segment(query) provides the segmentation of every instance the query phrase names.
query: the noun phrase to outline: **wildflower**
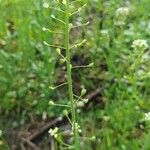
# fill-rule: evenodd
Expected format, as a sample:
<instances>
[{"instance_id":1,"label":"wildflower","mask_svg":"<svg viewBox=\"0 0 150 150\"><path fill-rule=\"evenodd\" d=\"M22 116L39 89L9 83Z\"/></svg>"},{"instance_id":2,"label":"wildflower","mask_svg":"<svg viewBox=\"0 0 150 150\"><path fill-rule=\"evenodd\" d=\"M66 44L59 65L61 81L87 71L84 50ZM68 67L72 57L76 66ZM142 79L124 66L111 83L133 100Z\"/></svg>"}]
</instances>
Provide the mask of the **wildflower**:
<instances>
[{"instance_id":1,"label":"wildflower","mask_svg":"<svg viewBox=\"0 0 150 150\"><path fill-rule=\"evenodd\" d=\"M42 30L45 31L48 29L45 27L43 27Z\"/></svg>"},{"instance_id":2,"label":"wildflower","mask_svg":"<svg viewBox=\"0 0 150 150\"><path fill-rule=\"evenodd\" d=\"M63 0L62 2L65 6L67 4L66 0Z\"/></svg>"},{"instance_id":3,"label":"wildflower","mask_svg":"<svg viewBox=\"0 0 150 150\"><path fill-rule=\"evenodd\" d=\"M57 48L56 51L60 56L61 52L60 48Z\"/></svg>"},{"instance_id":4,"label":"wildflower","mask_svg":"<svg viewBox=\"0 0 150 150\"><path fill-rule=\"evenodd\" d=\"M87 98L83 99L84 104L85 103L88 103L89 99L85 99Z\"/></svg>"},{"instance_id":5,"label":"wildflower","mask_svg":"<svg viewBox=\"0 0 150 150\"><path fill-rule=\"evenodd\" d=\"M139 40L134 40L132 46L131 47L136 50L139 49L144 49L144 50L148 48L148 46L147 41L142 39L137 39Z\"/></svg>"},{"instance_id":6,"label":"wildflower","mask_svg":"<svg viewBox=\"0 0 150 150\"><path fill-rule=\"evenodd\" d=\"M100 34L103 36L109 36L109 31L105 29L104 29L100 31Z\"/></svg>"},{"instance_id":7,"label":"wildflower","mask_svg":"<svg viewBox=\"0 0 150 150\"><path fill-rule=\"evenodd\" d=\"M91 63L87 66L90 67L91 67L95 64L93 63Z\"/></svg>"},{"instance_id":8,"label":"wildflower","mask_svg":"<svg viewBox=\"0 0 150 150\"><path fill-rule=\"evenodd\" d=\"M49 89L54 90L55 88L56 87L49 86Z\"/></svg>"},{"instance_id":9,"label":"wildflower","mask_svg":"<svg viewBox=\"0 0 150 150\"><path fill-rule=\"evenodd\" d=\"M44 2L43 5L44 8L49 8L49 4L46 2Z\"/></svg>"},{"instance_id":10,"label":"wildflower","mask_svg":"<svg viewBox=\"0 0 150 150\"><path fill-rule=\"evenodd\" d=\"M95 135L94 137L93 135L90 139L93 141L97 140L96 139Z\"/></svg>"},{"instance_id":11,"label":"wildflower","mask_svg":"<svg viewBox=\"0 0 150 150\"><path fill-rule=\"evenodd\" d=\"M77 107L81 107L79 108L84 107L84 105L85 105L83 101L78 101L77 103Z\"/></svg>"},{"instance_id":12,"label":"wildflower","mask_svg":"<svg viewBox=\"0 0 150 150\"><path fill-rule=\"evenodd\" d=\"M49 103L49 105L55 105L55 103L54 102L50 100Z\"/></svg>"},{"instance_id":13,"label":"wildflower","mask_svg":"<svg viewBox=\"0 0 150 150\"><path fill-rule=\"evenodd\" d=\"M56 18L55 15L51 15L51 16L54 20Z\"/></svg>"},{"instance_id":14,"label":"wildflower","mask_svg":"<svg viewBox=\"0 0 150 150\"><path fill-rule=\"evenodd\" d=\"M63 110L63 114L67 116L68 115L68 111L67 110Z\"/></svg>"},{"instance_id":15,"label":"wildflower","mask_svg":"<svg viewBox=\"0 0 150 150\"><path fill-rule=\"evenodd\" d=\"M56 127L53 129L51 129L47 132L56 139L57 139L58 135L58 129L60 128Z\"/></svg>"},{"instance_id":16,"label":"wildflower","mask_svg":"<svg viewBox=\"0 0 150 150\"><path fill-rule=\"evenodd\" d=\"M87 92L85 88L84 88L81 90L81 94L82 96L86 94L86 92Z\"/></svg>"},{"instance_id":17,"label":"wildflower","mask_svg":"<svg viewBox=\"0 0 150 150\"><path fill-rule=\"evenodd\" d=\"M75 123L75 127L78 132L81 133L82 131L80 127L81 126L77 124L79 123ZM71 134L73 135L74 133L73 132L74 130L74 126L72 126L72 130Z\"/></svg>"},{"instance_id":18,"label":"wildflower","mask_svg":"<svg viewBox=\"0 0 150 150\"><path fill-rule=\"evenodd\" d=\"M116 16L125 15L126 17L129 13L129 7L121 7L117 9L116 12Z\"/></svg>"},{"instance_id":19,"label":"wildflower","mask_svg":"<svg viewBox=\"0 0 150 150\"><path fill-rule=\"evenodd\" d=\"M65 63L66 60L63 58L61 58L60 61L61 64Z\"/></svg>"},{"instance_id":20,"label":"wildflower","mask_svg":"<svg viewBox=\"0 0 150 150\"><path fill-rule=\"evenodd\" d=\"M105 115L104 117L103 115L103 118L106 122L110 120L110 117Z\"/></svg>"},{"instance_id":21,"label":"wildflower","mask_svg":"<svg viewBox=\"0 0 150 150\"><path fill-rule=\"evenodd\" d=\"M75 123L76 128L79 133L83 132L82 131L80 127L81 126L77 124L79 123Z\"/></svg>"},{"instance_id":22,"label":"wildflower","mask_svg":"<svg viewBox=\"0 0 150 150\"><path fill-rule=\"evenodd\" d=\"M145 114L145 119L146 121L150 121L150 112L146 113Z\"/></svg>"},{"instance_id":23,"label":"wildflower","mask_svg":"<svg viewBox=\"0 0 150 150\"><path fill-rule=\"evenodd\" d=\"M122 26L120 25L125 25L126 20L129 15L130 10L129 7L121 7L117 9L115 13L115 23L114 21L115 25Z\"/></svg>"}]
</instances>

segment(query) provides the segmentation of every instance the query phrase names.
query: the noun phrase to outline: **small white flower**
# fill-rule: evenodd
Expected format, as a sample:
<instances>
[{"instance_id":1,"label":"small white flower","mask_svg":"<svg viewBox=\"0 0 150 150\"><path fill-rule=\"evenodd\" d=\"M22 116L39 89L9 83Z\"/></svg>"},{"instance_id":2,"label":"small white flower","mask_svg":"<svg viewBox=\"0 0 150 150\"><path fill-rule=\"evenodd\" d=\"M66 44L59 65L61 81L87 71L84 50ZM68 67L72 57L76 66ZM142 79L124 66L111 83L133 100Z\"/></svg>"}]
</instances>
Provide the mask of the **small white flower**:
<instances>
[{"instance_id":1,"label":"small white flower","mask_svg":"<svg viewBox=\"0 0 150 150\"><path fill-rule=\"evenodd\" d=\"M131 47L136 50L139 49L147 49L149 47L146 40L140 39L136 40L134 40L132 46Z\"/></svg>"},{"instance_id":2,"label":"small white flower","mask_svg":"<svg viewBox=\"0 0 150 150\"><path fill-rule=\"evenodd\" d=\"M48 104L51 105L55 105L55 104L51 99Z\"/></svg>"},{"instance_id":3,"label":"small white flower","mask_svg":"<svg viewBox=\"0 0 150 150\"><path fill-rule=\"evenodd\" d=\"M51 15L51 16L54 20L56 18L55 15Z\"/></svg>"},{"instance_id":4,"label":"small white flower","mask_svg":"<svg viewBox=\"0 0 150 150\"><path fill-rule=\"evenodd\" d=\"M56 87L49 86L49 89L54 90L55 88ZM46 45L45 41L44 44Z\"/></svg>"},{"instance_id":5,"label":"small white flower","mask_svg":"<svg viewBox=\"0 0 150 150\"><path fill-rule=\"evenodd\" d=\"M128 7L121 7L117 9L115 13L115 19L114 24L118 26L126 25L125 24L126 20L128 17L130 12L130 8Z\"/></svg>"},{"instance_id":6,"label":"small white flower","mask_svg":"<svg viewBox=\"0 0 150 150\"><path fill-rule=\"evenodd\" d=\"M125 16L129 15L129 11L130 11L129 7L121 7L117 9L116 12L116 16L119 17L120 15L124 15Z\"/></svg>"},{"instance_id":7,"label":"small white flower","mask_svg":"<svg viewBox=\"0 0 150 150\"><path fill-rule=\"evenodd\" d=\"M77 107L81 107L79 108L84 107L84 105L85 105L83 101L78 101L77 103Z\"/></svg>"},{"instance_id":8,"label":"small white flower","mask_svg":"<svg viewBox=\"0 0 150 150\"><path fill-rule=\"evenodd\" d=\"M53 128L55 129L50 129L48 132L49 134L55 138L59 137L58 136L58 134L57 133L59 128L57 127Z\"/></svg>"},{"instance_id":9,"label":"small white flower","mask_svg":"<svg viewBox=\"0 0 150 150\"><path fill-rule=\"evenodd\" d=\"M43 27L42 30L45 31L48 29L45 27Z\"/></svg>"},{"instance_id":10,"label":"small white flower","mask_svg":"<svg viewBox=\"0 0 150 150\"><path fill-rule=\"evenodd\" d=\"M96 139L95 135L94 137L93 135L90 139L93 141L97 140Z\"/></svg>"},{"instance_id":11,"label":"small white flower","mask_svg":"<svg viewBox=\"0 0 150 150\"><path fill-rule=\"evenodd\" d=\"M77 123L75 123L76 129L77 129L80 134L82 130L81 129L79 124Z\"/></svg>"},{"instance_id":12,"label":"small white flower","mask_svg":"<svg viewBox=\"0 0 150 150\"><path fill-rule=\"evenodd\" d=\"M66 2L68 1L64 0L61 2L65 5L68 3Z\"/></svg>"},{"instance_id":13,"label":"small white flower","mask_svg":"<svg viewBox=\"0 0 150 150\"><path fill-rule=\"evenodd\" d=\"M61 49L59 48L57 48L56 51L60 56L61 54Z\"/></svg>"},{"instance_id":14,"label":"small white flower","mask_svg":"<svg viewBox=\"0 0 150 150\"><path fill-rule=\"evenodd\" d=\"M87 91L84 87L81 91L81 94L82 96L86 94Z\"/></svg>"},{"instance_id":15,"label":"small white flower","mask_svg":"<svg viewBox=\"0 0 150 150\"><path fill-rule=\"evenodd\" d=\"M63 114L67 116L68 116L68 112L65 108L65 110L63 110Z\"/></svg>"},{"instance_id":16,"label":"small white flower","mask_svg":"<svg viewBox=\"0 0 150 150\"><path fill-rule=\"evenodd\" d=\"M89 67L93 67L94 63L91 63L87 66Z\"/></svg>"},{"instance_id":17,"label":"small white flower","mask_svg":"<svg viewBox=\"0 0 150 150\"><path fill-rule=\"evenodd\" d=\"M146 113L145 114L145 119L146 121L150 121L150 112Z\"/></svg>"},{"instance_id":18,"label":"small white flower","mask_svg":"<svg viewBox=\"0 0 150 150\"><path fill-rule=\"evenodd\" d=\"M100 31L100 34L103 36L109 36L109 31L106 29L104 29Z\"/></svg>"},{"instance_id":19,"label":"small white flower","mask_svg":"<svg viewBox=\"0 0 150 150\"><path fill-rule=\"evenodd\" d=\"M89 99L85 99L87 98L83 99L84 104L85 103L88 103Z\"/></svg>"},{"instance_id":20,"label":"small white flower","mask_svg":"<svg viewBox=\"0 0 150 150\"><path fill-rule=\"evenodd\" d=\"M46 2L44 2L43 5L44 8L49 8L49 4Z\"/></svg>"},{"instance_id":21,"label":"small white flower","mask_svg":"<svg viewBox=\"0 0 150 150\"><path fill-rule=\"evenodd\" d=\"M79 134L80 133L82 132L82 131L79 124L77 123L75 123L75 127ZM73 133L74 129L74 126L72 126L72 130L71 135L75 134Z\"/></svg>"}]
</instances>

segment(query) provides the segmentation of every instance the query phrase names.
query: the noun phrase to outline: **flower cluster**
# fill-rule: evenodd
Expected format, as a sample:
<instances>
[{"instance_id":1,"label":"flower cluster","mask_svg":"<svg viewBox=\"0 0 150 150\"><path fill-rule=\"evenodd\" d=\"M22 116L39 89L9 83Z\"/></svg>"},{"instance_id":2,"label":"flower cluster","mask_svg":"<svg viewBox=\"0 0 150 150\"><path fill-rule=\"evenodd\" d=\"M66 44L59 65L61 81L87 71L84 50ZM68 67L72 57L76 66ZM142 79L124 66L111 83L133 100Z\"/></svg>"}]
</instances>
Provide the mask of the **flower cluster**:
<instances>
[{"instance_id":1,"label":"flower cluster","mask_svg":"<svg viewBox=\"0 0 150 150\"><path fill-rule=\"evenodd\" d=\"M150 121L150 112L146 113L145 114L145 119L146 121Z\"/></svg>"},{"instance_id":2,"label":"flower cluster","mask_svg":"<svg viewBox=\"0 0 150 150\"><path fill-rule=\"evenodd\" d=\"M116 16L125 15L126 17L129 13L129 7L121 7L117 9L116 12Z\"/></svg>"},{"instance_id":3,"label":"flower cluster","mask_svg":"<svg viewBox=\"0 0 150 150\"><path fill-rule=\"evenodd\" d=\"M125 25L126 20L128 17L130 12L130 8L128 7L121 7L117 9L115 13L115 22L114 20L115 25L120 26Z\"/></svg>"},{"instance_id":4,"label":"flower cluster","mask_svg":"<svg viewBox=\"0 0 150 150\"><path fill-rule=\"evenodd\" d=\"M75 127L80 134L82 131L79 124L77 123L75 123ZM73 134L74 128L72 125L72 131L71 133L73 136L74 132Z\"/></svg>"},{"instance_id":5,"label":"flower cluster","mask_svg":"<svg viewBox=\"0 0 150 150\"><path fill-rule=\"evenodd\" d=\"M49 8L49 5L47 1L44 1L43 4L44 9L45 8Z\"/></svg>"},{"instance_id":6,"label":"flower cluster","mask_svg":"<svg viewBox=\"0 0 150 150\"><path fill-rule=\"evenodd\" d=\"M144 50L148 48L148 46L147 41L142 39L137 39L139 40L134 40L132 46L132 48L136 50L139 49L144 49Z\"/></svg>"},{"instance_id":7,"label":"flower cluster","mask_svg":"<svg viewBox=\"0 0 150 150\"><path fill-rule=\"evenodd\" d=\"M51 129L47 132L56 139L57 139L58 135L58 129L60 128L56 127L53 129Z\"/></svg>"},{"instance_id":8,"label":"flower cluster","mask_svg":"<svg viewBox=\"0 0 150 150\"><path fill-rule=\"evenodd\" d=\"M100 31L100 34L103 36L109 36L109 31L106 29L104 29Z\"/></svg>"}]
</instances>

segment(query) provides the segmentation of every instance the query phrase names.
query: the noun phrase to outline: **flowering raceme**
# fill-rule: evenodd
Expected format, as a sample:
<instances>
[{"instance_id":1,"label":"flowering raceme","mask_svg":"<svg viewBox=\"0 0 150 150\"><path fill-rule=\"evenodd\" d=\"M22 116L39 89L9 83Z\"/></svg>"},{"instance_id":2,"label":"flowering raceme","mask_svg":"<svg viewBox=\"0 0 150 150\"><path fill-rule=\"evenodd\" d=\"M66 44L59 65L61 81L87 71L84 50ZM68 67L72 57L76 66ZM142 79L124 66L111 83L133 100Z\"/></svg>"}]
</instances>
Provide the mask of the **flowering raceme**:
<instances>
[{"instance_id":1,"label":"flowering raceme","mask_svg":"<svg viewBox=\"0 0 150 150\"><path fill-rule=\"evenodd\" d=\"M117 9L115 13L115 19L114 24L118 26L120 26L125 25L125 24L130 12L130 8L128 7L121 7Z\"/></svg>"},{"instance_id":2,"label":"flowering raceme","mask_svg":"<svg viewBox=\"0 0 150 150\"><path fill-rule=\"evenodd\" d=\"M132 44L132 48L136 50L139 49L144 49L144 50L148 48L148 46L147 41L142 39L137 39L139 40L134 40Z\"/></svg>"},{"instance_id":3,"label":"flowering raceme","mask_svg":"<svg viewBox=\"0 0 150 150\"><path fill-rule=\"evenodd\" d=\"M129 7L121 7L117 9L116 12L116 16L125 15L126 17L129 13Z\"/></svg>"}]
</instances>

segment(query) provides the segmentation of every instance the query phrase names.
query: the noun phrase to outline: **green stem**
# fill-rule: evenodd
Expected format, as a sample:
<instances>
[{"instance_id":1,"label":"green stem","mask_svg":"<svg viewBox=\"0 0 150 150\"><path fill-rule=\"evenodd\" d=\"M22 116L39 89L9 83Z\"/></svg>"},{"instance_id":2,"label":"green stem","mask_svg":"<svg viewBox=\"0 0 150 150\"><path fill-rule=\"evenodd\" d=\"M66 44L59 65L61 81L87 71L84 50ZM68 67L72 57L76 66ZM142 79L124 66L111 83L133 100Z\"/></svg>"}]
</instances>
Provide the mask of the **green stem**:
<instances>
[{"instance_id":1,"label":"green stem","mask_svg":"<svg viewBox=\"0 0 150 150\"><path fill-rule=\"evenodd\" d=\"M69 95L69 99L71 103L71 110L72 118L73 126L74 132L73 130L74 136L75 150L79 150L79 143L78 133L75 123L76 125L76 113L75 106L73 98L73 94L72 79L71 65L70 60L70 40L69 42L70 36L69 37L70 29L70 25L69 27L70 23L69 21L70 17L70 11L69 0L66 0L66 9L65 24L65 40L66 56L67 62L66 60L67 70L67 75L68 85Z\"/></svg>"}]
</instances>

